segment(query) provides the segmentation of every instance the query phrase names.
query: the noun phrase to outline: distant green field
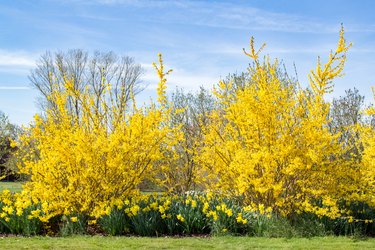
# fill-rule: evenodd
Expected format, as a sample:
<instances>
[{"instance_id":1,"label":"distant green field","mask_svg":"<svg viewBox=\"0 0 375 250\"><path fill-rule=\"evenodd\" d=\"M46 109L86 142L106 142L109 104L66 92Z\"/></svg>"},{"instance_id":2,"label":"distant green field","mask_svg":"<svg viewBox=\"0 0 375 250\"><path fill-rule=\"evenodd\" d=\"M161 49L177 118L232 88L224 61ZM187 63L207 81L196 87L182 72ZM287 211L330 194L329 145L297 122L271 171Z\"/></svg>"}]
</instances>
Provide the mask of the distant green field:
<instances>
[{"instance_id":1,"label":"distant green field","mask_svg":"<svg viewBox=\"0 0 375 250\"><path fill-rule=\"evenodd\" d=\"M359 240L343 237L321 237L308 239L306 238L293 238L289 239L281 238L266 238L244 237L232 237L234 236L201 238L195 237L172 238L124 237L83 236L76 236L72 237L0 237L0 249L226 249L319 249L375 249L375 239Z\"/></svg>"},{"instance_id":2,"label":"distant green field","mask_svg":"<svg viewBox=\"0 0 375 250\"><path fill-rule=\"evenodd\" d=\"M20 192L22 189L22 183L20 182L4 182L0 181L0 192L2 192L2 191L7 189L11 191L12 192Z\"/></svg>"},{"instance_id":3,"label":"distant green field","mask_svg":"<svg viewBox=\"0 0 375 250\"><path fill-rule=\"evenodd\" d=\"M4 190L10 190L12 192L21 192L22 188L22 182L14 182L0 181L0 192L2 192ZM141 193L148 194L162 194L162 192L148 191L144 191Z\"/></svg>"}]
</instances>

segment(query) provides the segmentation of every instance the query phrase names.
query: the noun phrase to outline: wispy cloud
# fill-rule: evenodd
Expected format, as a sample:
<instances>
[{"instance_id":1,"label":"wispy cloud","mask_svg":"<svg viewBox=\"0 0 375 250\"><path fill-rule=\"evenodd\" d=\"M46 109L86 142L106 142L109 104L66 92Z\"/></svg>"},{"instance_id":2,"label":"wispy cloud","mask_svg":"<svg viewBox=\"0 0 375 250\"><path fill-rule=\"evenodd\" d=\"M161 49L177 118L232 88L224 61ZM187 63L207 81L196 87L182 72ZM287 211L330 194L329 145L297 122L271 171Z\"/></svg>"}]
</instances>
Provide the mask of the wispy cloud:
<instances>
[{"instance_id":1,"label":"wispy cloud","mask_svg":"<svg viewBox=\"0 0 375 250\"><path fill-rule=\"evenodd\" d=\"M73 9L71 12L72 6L68 6L68 11L47 11L43 8L38 8L31 11L26 8L19 8L0 5L0 15L6 17L6 19L11 20L16 23L22 28L27 27L27 32L33 32L39 34L36 36L30 34L30 38L39 37L40 44L45 44L46 39L48 42L48 46L54 47L61 46L60 40L64 39L64 45L69 46L76 45L83 47L87 44L87 40L94 41L105 37L106 33L105 31L100 31L94 26L83 23L79 23L75 22L76 13ZM60 4L57 0L56 5ZM74 1L70 2L74 4ZM50 34L47 37L46 34ZM92 16L96 14L95 12Z\"/></svg>"},{"instance_id":2,"label":"wispy cloud","mask_svg":"<svg viewBox=\"0 0 375 250\"><path fill-rule=\"evenodd\" d=\"M33 69L36 65L36 60L39 56L37 54L29 53L23 51L3 50L0 49L0 72L2 73L11 74L14 76L21 76L25 77L29 74L31 69Z\"/></svg>"},{"instance_id":3,"label":"wispy cloud","mask_svg":"<svg viewBox=\"0 0 375 250\"><path fill-rule=\"evenodd\" d=\"M192 72L188 72L180 68L178 68L168 65L163 66L168 69L173 67L173 70L169 76L167 77L168 81L167 86L168 84L168 92L173 91L176 87L181 88L188 91L193 91L197 90L202 86L207 87L205 88L211 89L214 84L220 80L220 76L217 72L212 72L208 69L203 72L198 71ZM157 84L159 80L156 74L151 65L143 64L142 65L145 70L145 73L142 79L147 85L147 90L154 90L157 88Z\"/></svg>"},{"instance_id":4,"label":"wispy cloud","mask_svg":"<svg viewBox=\"0 0 375 250\"><path fill-rule=\"evenodd\" d=\"M294 32L325 33L337 32L338 24L330 25L312 19L304 16L287 13L269 11L259 8L244 6L238 6L238 4L221 1L189 1L173 0L169 1L161 0L150 1L144 0L95 0L91 1L85 0L67 0L71 3L82 4L95 4L113 7L129 7L155 9L155 13L162 11L163 15L155 15L151 17L144 16L145 19L151 19L155 22L159 21L164 23L171 22L175 23L201 26L218 28L271 31ZM96 18L106 18L100 15Z\"/></svg>"},{"instance_id":5,"label":"wispy cloud","mask_svg":"<svg viewBox=\"0 0 375 250\"><path fill-rule=\"evenodd\" d=\"M87 4L91 4L89 5L95 4L111 6L115 6L122 5L138 7L156 8L173 7L177 6L178 7L185 7L191 4L191 2L182 0L151 0L153 1L147 0L66 0L64 1L70 3Z\"/></svg>"},{"instance_id":6,"label":"wispy cloud","mask_svg":"<svg viewBox=\"0 0 375 250\"><path fill-rule=\"evenodd\" d=\"M0 86L0 90L29 90L32 88L25 86Z\"/></svg>"},{"instance_id":7,"label":"wispy cloud","mask_svg":"<svg viewBox=\"0 0 375 250\"><path fill-rule=\"evenodd\" d=\"M35 66L35 61L37 57L37 55L24 52L20 51L0 50L0 66L9 66L13 67L13 66L30 68Z\"/></svg>"}]
</instances>

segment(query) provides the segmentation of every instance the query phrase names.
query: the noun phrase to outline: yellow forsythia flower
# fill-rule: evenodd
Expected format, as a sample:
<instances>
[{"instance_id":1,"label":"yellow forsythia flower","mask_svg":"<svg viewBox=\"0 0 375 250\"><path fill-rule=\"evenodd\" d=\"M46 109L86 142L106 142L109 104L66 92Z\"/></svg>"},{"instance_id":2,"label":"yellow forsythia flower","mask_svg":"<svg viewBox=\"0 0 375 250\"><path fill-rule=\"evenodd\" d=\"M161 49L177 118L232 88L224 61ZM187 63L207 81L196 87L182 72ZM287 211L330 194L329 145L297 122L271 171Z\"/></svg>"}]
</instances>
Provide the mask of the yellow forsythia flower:
<instances>
[{"instance_id":1,"label":"yellow forsythia flower","mask_svg":"<svg viewBox=\"0 0 375 250\"><path fill-rule=\"evenodd\" d=\"M110 212L107 208L122 207L122 200L129 207L135 201L126 199L140 196L138 188L140 183L145 179L155 177L155 163L160 161L165 155L165 148L171 148L175 145L177 140L172 135L178 135L178 128L172 128L168 125L172 110L166 95L167 77L170 71L165 71L162 59L160 54L158 63L155 67L160 80L157 89L159 104L153 102L149 105L137 107L132 93L119 89L104 78L102 82L100 98L96 96L91 86L77 90L72 79L64 75L64 85L52 89L50 95L46 98L53 104L47 109L43 118L37 115L34 118L34 125L29 127L19 138L18 146L25 155L21 154L22 162L19 167L21 173L30 175L30 181L25 184L23 189L25 197L31 197L34 203L41 203L45 221L56 215L80 213L95 217L99 217ZM140 208L133 205L129 210L129 214L133 216L137 214ZM71 108L72 100L79 110L73 112ZM150 204L151 209L158 210L158 203ZM54 86L60 84L56 82Z\"/></svg>"}]
</instances>

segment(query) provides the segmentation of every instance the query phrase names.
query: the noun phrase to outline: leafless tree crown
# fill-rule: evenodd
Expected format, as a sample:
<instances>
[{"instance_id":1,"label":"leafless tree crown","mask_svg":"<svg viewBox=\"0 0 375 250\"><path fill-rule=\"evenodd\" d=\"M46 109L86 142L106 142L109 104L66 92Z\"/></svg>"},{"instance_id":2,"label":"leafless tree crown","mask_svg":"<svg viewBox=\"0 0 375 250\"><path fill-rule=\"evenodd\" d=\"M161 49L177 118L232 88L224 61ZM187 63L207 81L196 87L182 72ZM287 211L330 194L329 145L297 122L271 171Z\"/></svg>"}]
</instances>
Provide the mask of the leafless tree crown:
<instances>
[{"instance_id":1,"label":"leafless tree crown","mask_svg":"<svg viewBox=\"0 0 375 250\"><path fill-rule=\"evenodd\" d=\"M131 99L132 94L135 95L142 91L145 86L141 83L140 78L143 72L140 64L135 63L133 58L126 56L119 56L112 52L105 53L101 52L97 52L90 54L83 50L78 49L65 52L52 53L48 51L40 57L35 69L31 71L29 78L33 87L39 91L40 95L38 102L42 112L49 108L54 108L54 102L48 98L54 90L65 91L67 81L70 81L73 85L74 90L81 92L87 89L94 95L96 107L100 109L100 103L104 97L104 90L110 83L112 96L119 112L125 112L126 107ZM73 97L69 97L68 102L68 109L79 118L81 112L79 102Z\"/></svg>"}]
</instances>

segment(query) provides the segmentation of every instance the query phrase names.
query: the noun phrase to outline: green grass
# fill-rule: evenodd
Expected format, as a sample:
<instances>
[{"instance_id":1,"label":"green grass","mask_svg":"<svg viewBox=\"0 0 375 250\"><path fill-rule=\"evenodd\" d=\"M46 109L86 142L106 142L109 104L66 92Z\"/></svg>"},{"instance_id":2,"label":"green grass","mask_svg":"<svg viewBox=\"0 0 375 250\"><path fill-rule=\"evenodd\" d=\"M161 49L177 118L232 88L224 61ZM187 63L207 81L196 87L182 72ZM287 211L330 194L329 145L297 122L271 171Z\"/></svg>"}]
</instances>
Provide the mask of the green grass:
<instances>
[{"instance_id":1,"label":"green grass","mask_svg":"<svg viewBox=\"0 0 375 250\"><path fill-rule=\"evenodd\" d=\"M59 238L41 237L33 237L29 238L23 237L0 237L0 249L375 249L375 239L358 240L350 238L340 237L300 238L293 238L289 239L281 238L265 238L243 237L218 237L200 238L196 237L174 238L119 237L83 236L76 236L72 237Z\"/></svg>"},{"instance_id":2,"label":"green grass","mask_svg":"<svg viewBox=\"0 0 375 250\"><path fill-rule=\"evenodd\" d=\"M0 181L0 192L2 192L2 191L7 189L11 191L12 192L20 192L22 189L22 183L20 182L8 182Z\"/></svg>"},{"instance_id":3,"label":"green grass","mask_svg":"<svg viewBox=\"0 0 375 250\"><path fill-rule=\"evenodd\" d=\"M0 181L0 192L2 192L4 190L10 190L12 192L21 192L22 188L22 182L2 181ZM163 192L145 191L141 193L148 194L162 194Z\"/></svg>"}]
</instances>

